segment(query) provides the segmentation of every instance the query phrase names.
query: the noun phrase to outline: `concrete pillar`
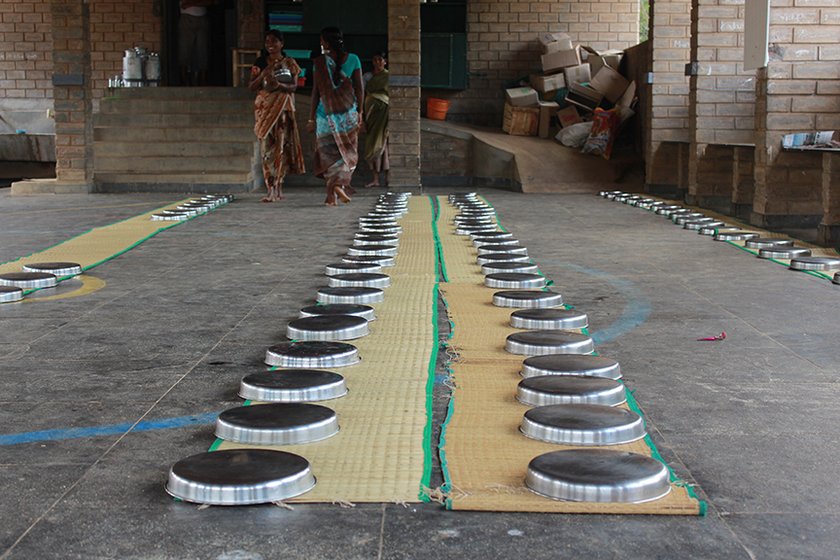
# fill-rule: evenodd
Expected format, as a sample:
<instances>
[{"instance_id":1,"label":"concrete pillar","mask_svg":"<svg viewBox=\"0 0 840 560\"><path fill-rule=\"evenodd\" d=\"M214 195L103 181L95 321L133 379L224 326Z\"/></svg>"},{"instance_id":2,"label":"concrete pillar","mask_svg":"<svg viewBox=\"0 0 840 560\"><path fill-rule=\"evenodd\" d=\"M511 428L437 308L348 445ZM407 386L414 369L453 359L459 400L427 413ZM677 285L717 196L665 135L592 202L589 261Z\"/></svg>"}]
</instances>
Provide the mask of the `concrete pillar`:
<instances>
[{"instance_id":1,"label":"concrete pillar","mask_svg":"<svg viewBox=\"0 0 840 560\"><path fill-rule=\"evenodd\" d=\"M420 23L420 6L418 0L388 0L388 23L389 43L388 47L390 79L389 150L390 163L389 184L396 187L415 187L420 185Z\"/></svg>"}]
</instances>

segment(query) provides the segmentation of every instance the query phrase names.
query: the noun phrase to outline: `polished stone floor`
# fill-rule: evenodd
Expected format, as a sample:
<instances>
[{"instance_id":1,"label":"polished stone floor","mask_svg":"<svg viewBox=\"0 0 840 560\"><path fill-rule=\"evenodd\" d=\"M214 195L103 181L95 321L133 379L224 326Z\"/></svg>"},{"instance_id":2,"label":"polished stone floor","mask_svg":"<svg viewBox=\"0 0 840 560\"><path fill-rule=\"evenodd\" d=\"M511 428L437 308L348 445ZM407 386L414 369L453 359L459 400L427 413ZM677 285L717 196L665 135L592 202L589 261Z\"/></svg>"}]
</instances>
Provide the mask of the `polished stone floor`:
<instances>
[{"instance_id":1,"label":"polished stone floor","mask_svg":"<svg viewBox=\"0 0 840 560\"><path fill-rule=\"evenodd\" d=\"M323 265L339 259L351 241L357 217L368 210L376 192L364 191L348 207L324 208L321 191L299 188L280 204L260 204L258 195L245 196L218 211L165 232L92 272L106 287L82 297L0 306L0 558L190 558L235 560L282 558L388 559L407 558L836 558L840 547L840 452L840 286L755 258L731 246L678 228L664 218L591 195L525 195L499 190L481 191L569 303L588 314L600 353L618 359L663 456L710 503L707 517L600 516L450 512L435 504L297 505L292 511L272 506L201 509L171 500L162 489L171 463L206 449L213 440L209 416L240 402L235 393L240 377L260 369L265 347L282 339L286 322L312 301L316 288L323 285ZM90 229L147 211L178 198L166 195L106 195L11 198L4 188L0 192L0 262L32 253ZM446 404L446 389L436 388L435 415L439 421ZM724 342L696 341L726 331Z\"/></svg>"}]
</instances>

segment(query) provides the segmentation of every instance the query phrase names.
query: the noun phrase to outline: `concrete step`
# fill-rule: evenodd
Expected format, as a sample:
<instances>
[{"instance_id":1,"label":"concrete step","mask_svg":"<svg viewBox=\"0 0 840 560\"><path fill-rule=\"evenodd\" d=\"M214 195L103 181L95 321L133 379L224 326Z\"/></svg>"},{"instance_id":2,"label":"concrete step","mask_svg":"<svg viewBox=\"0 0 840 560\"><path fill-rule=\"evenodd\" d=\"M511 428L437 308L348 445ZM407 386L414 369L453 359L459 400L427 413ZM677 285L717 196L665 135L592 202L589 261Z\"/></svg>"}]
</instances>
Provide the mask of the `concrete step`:
<instances>
[{"instance_id":1,"label":"concrete step","mask_svg":"<svg viewBox=\"0 0 840 560\"><path fill-rule=\"evenodd\" d=\"M106 99L226 99L253 99L255 94L245 88L219 87L202 87L198 88L190 87L148 87L146 88L116 88Z\"/></svg>"},{"instance_id":2,"label":"concrete step","mask_svg":"<svg viewBox=\"0 0 840 560\"><path fill-rule=\"evenodd\" d=\"M97 174L103 172L136 173L190 173L199 174L232 173L241 172L246 175L250 170L252 165L252 153L242 154L243 155L217 158L193 156L189 157L171 156L127 157L123 156L115 157L102 157L97 154L94 158L94 169Z\"/></svg>"},{"instance_id":3,"label":"concrete step","mask_svg":"<svg viewBox=\"0 0 840 560\"><path fill-rule=\"evenodd\" d=\"M166 113L183 114L207 113L214 114L226 114L231 113L249 115L253 115L253 99L242 100L238 99L131 99L107 98L100 101L100 113L109 114L127 114L136 115Z\"/></svg>"},{"instance_id":4,"label":"concrete step","mask_svg":"<svg viewBox=\"0 0 840 560\"><path fill-rule=\"evenodd\" d=\"M254 140L247 140L243 142L207 142L203 140L199 142L160 142L137 139L140 141L94 141L94 153L96 158L121 157L149 157L154 156L224 158L244 156L252 156L254 152Z\"/></svg>"},{"instance_id":5,"label":"concrete step","mask_svg":"<svg viewBox=\"0 0 840 560\"><path fill-rule=\"evenodd\" d=\"M252 127L241 127L194 128L137 127L122 128L118 127L102 127L94 129L94 141L99 142L121 142L125 143L146 142L166 143L173 142L195 142L198 137L201 143L218 142L252 142L256 140Z\"/></svg>"},{"instance_id":6,"label":"concrete step","mask_svg":"<svg viewBox=\"0 0 840 560\"><path fill-rule=\"evenodd\" d=\"M244 184L252 182L253 178L250 173L198 173L194 172L176 173L162 173L148 172L144 173L114 172L103 171L95 173L95 183L100 184L106 183L113 184L159 184L163 185L170 184L184 185L195 184Z\"/></svg>"},{"instance_id":7,"label":"concrete step","mask_svg":"<svg viewBox=\"0 0 840 560\"><path fill-rule=\"evenodd\" d=\"M147 128L153 127L182 128L194 127L199 128L224 127L239 127L253 129L254 123L253 112L246 113L225 113L221 114L203 113L181 114L158 113L148 114L125 114L97 113L93 115L93 123L95 128L107 127L128 128L134 127Z\"/></svg>"}]
</instances>

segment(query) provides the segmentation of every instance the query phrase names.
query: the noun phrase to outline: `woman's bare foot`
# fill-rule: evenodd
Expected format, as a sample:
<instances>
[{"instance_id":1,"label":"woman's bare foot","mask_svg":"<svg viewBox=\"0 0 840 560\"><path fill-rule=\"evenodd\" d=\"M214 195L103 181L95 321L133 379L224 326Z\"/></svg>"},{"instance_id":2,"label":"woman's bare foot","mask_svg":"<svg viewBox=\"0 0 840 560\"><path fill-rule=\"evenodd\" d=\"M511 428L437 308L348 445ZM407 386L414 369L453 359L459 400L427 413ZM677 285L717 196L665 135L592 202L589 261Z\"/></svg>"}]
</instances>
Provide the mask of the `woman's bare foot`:
<instances>
[{"instance_id":1,"label":"woman's bare foot","mask_svg":"<svg viewBox=\"0 0 840 560\"><path fill-rule=\"evenodd\" d=\"M335 193L338 198L345 204L349 203L352 199L347 195L342 187L335 187Z\"/></svg>"},{"instance_id":2,"label":"woman's bare foot","mask_svg":"<svg viewBox=\"0 0 840 560\"><path fill-rule=\"evenodd\" d=\"M378 182L374 181L372 181L364 185L365 188L373 188L378 187L380 186Z\"/></svg>"}]
</instances>

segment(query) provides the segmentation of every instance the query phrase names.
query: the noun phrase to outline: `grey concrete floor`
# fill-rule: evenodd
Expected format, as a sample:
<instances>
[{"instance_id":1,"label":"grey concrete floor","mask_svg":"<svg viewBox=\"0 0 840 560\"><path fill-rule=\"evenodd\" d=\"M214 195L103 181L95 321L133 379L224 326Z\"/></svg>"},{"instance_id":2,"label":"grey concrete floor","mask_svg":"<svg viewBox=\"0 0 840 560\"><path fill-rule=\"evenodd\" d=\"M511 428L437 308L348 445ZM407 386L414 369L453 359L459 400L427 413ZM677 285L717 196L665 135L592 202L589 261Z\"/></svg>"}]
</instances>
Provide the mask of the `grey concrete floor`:
<instances>
[{"instance_id":1,"label":"grey concrete floor","mask_svg":"<svg viewBox=\"0 0 840 560\"><path fill-rule=\"evenodd\" d=\"M600 353L618 359L664 458L710 502L707 517L585 516L449 512L434 504L370 504L347 509L332 505L298 505L291 511L272 506L201 509L171 500L162 489L170 464L207 448L214 438L208 421L174 429L130 430L136 422L216 413L240 402L235 393L241 376L261 369L265 346L282 339L286 322L313 299L326 263L338 260L351 242L357 216L368 210L376 192L365 191L348 207L324 208L320 190L292 189L283 204L264 205L254 195L163 233L122 256L90 271L107 285L86 297L0 306L0 438L44 430L80 429L79 437L0 445L0 558L206 558L223 559L316 558L732 558L837 558L840 536L838 447L840 440L840 287L753 257L733 247L681 229L645 211L586 195L525 195L490 189L482 192L570 304L588 313ZM0 190L0 262L34 252L94 227L129 217L179 197L163 195L109 195L12 198ZM439 421L446 403L445 391L437 388L434 415ZM727 332L722 342L696 342L696 338ZM102 436L84 430L111 426Z\"/></svg>"}]
</instances>

